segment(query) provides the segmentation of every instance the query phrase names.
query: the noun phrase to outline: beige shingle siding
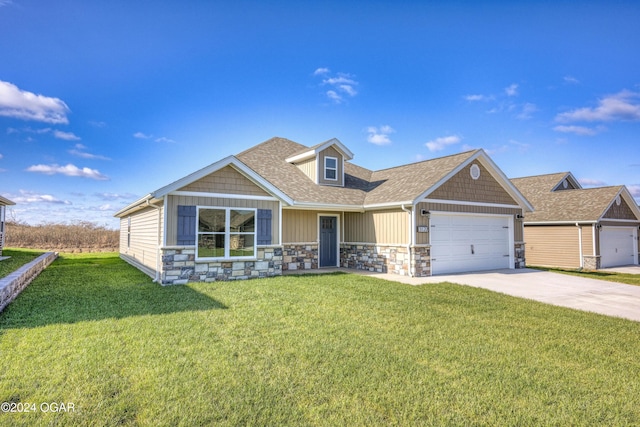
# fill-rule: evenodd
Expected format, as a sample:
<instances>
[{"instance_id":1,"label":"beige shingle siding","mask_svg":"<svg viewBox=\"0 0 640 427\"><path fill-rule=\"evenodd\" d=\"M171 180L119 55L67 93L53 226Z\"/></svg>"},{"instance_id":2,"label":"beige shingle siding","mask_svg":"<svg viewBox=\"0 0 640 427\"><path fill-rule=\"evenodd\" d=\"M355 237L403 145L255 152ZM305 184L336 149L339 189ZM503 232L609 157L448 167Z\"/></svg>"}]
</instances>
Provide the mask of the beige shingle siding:
<instances>
[{"instance_id":1,"label":"beige shingle siding","mask_svg":"<svg viewBox=\"0 0 640 427\"><path fill-rule=\"evenodd\" d=\"M259 209L270 209L272 212L272 244L278 244L279 232L278 228L279 224L279 205L277 201L242 199L184 196L169 195L167 198L167 210L168 214L167 229L167 237L166 242L167 246L173 246L177 244L178 208L179 205L186 206L202 206L225 207L252 208Z\"/></svg>"},{"instance_id":2,"label":"beige shingle siding","mask_svg":"<svg viewBox=\"0 0 640 427\"><path fill-rule=\"evenodd\" d=\"M480 172L480 176L476 181L471 177L469 164L432 193L428 195L428 198L435 199L491 203L517 205L517 203L491 175L485 167L480 162L474 162L479 166Z\"/></svg>"},{"instance_id":3,"label":"beige shingle siding","mask_svg":"<svg viewBox=\"0 0 640 427\"><path fill-rule=\"evenodd\" d=\"M159 243L161 236L158 236L159 228L159 221L162 221L162 217L156 208L148 207L130 215L131 219L131 225L130 246L127 246L127 235L128 217L121 218L120 253L125 255L140 264L154 271L157 269L158 253Z\"/></svg>"},{"instance_id":4,"label":"beige shingle siding","mask_svg":"<svg viewBox=\"0 0 640 427\"><path fill-rule=\"evenodd\" d=\"M531 226L525 227L524 233L526 244L526 265L563 267L568 268L580 268L580 261L578 227L574 225L572 226Z\"/></svg>"},{"instance_id":5,"label":"beige shingle siding","mask_svg":"<svg viewBox=\"0 0 640 427\"><path fill-rule=\"evenodd\" d=\"M218 171L194 182L180 189L180 191L205 192L217 193L242 194L264 196L268 196L268 193L256 185L243 175L230 166L226 166Z\"/></svg>"},{"instance_id":6,"label":"beige shingle siding","mask_svg":"<svg viewBox=\"0 0 640 427\"><path fill-rule=\"evenodd\" d=\"M351 243L405 244L409 243L409 214L399 209L390 209L388 210L375 210L362 213L356 212L344 212L344 241Z\"/></svg>"}]
</instances>

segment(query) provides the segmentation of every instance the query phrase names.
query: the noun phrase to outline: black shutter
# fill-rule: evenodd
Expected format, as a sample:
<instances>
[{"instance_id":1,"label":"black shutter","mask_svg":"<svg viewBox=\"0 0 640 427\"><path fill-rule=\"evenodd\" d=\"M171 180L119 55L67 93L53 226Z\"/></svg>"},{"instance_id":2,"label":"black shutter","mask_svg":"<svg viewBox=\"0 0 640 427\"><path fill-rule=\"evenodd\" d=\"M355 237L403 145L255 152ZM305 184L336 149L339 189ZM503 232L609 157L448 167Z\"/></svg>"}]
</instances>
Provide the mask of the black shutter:
<instances>
[{"instance_id":1,"label":"black shutter","mask_svg":"<svg viewBox=\"0 0 640 427\"><path fill-rule=\"evenodd\" d=\"M270 245L272 242L272 211L269 209L258 209L257 214L257 245Z\"/></svg>"},{"instance_id":2,"label":"black shutter","mask_svg":"<svg viewBox=\"0 0 640 427\"><path fill-rule=\"evenodd\" d=\"M196 206L184 206L178 205L178 220L177 241L177 245L196 245Z\"/></svg>"}]
</instances>

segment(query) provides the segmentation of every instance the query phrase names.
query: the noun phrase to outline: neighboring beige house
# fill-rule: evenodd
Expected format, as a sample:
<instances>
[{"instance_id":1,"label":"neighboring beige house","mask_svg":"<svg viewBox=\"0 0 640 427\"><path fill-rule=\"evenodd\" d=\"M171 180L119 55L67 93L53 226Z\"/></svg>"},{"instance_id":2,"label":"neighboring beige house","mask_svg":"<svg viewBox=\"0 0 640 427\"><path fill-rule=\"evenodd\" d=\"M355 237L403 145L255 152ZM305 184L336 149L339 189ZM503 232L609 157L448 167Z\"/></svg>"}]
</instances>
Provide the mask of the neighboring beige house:
<instances>
[{"instance_id":1,"label":"neighboring beige house","mask_svg":"<svg viewBox=\"0 0 640 427\"><path fill-rule=\"evenodd\" d=\"M0 196L0 256L2 256L2 251L4 246L6 230L5 226L6 214L6 206L11 205L15 205L15 203L8 199Z\"/></svg>"},{"instance_id":2,"label":"neighboring beige house","mask_svg":"<svg viewBox=\"0 0 640 427\"><path fill-rule=\"evenodd\" d=\"M617 186L583 189L570 171L552 174L512 179L513 183L535 207L535 212L526 215L524 223L528 265L593 269L638 264L640 244L638 240L638 230L640 223L640 210L626 186Z\"/></svg>"},{"instance_id":3,"label":"neighboring beige house","mask_svg":"<svg viewBox=\"0 0 640 427\"><path fill-rule=\"evenodd\" d=\"M280 275L283 270L306 270L327 267L343 267L415 276L504 268L524 268L524 246L522 216L534 210L529 203L482 149L373 172L350 162L355 155L336 138L310 148L283 138L273 138L237 155L227 157L147 195L116 213L121 222L120 254L122 258L141 269L163 284L178 284L193 281L229 280Z\"/></svg>"}]
</instances>

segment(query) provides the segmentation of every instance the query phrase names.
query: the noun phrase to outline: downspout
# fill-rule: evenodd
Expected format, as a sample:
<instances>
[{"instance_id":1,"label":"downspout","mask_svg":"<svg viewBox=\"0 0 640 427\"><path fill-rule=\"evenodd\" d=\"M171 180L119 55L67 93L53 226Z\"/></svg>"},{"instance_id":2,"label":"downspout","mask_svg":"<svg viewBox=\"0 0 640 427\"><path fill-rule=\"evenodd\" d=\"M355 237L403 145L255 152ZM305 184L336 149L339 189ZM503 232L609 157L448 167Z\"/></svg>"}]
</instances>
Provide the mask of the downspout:
<instances>
[{"instance_id":1,"label":"downspout","mask_svg":"<svg viewBox=\"0 0 640 427\"><path fill-rule=\"evenodd\" d=\"M578 228L579 249L579 254L580 260L579 258L580 264L580 268L583 269L584 267L584 260L582 244L583 239L582 232L582 227L578 224L580 223L575 223Z\"/></svg>"},{"instance_id":2,"label":"downspout","mask_svg":"<svg viewBox=\"0 0 640 427\"><path fill-rule=\"evenodd\" d=\"M150 200L148 198L147 202L147 206L157 209L158 213L157 245L156 262L156 275L154 280L155 284L160 282L160 272L161 250L161 215L162 209L158 206L150 204Z\"/></svg>"},{"instance_id":3,"label":"downspout","mask_svg":"<svg viewBox=\"0 0 640 427\"><path fill-rule=\"evenodd\" d=\"M406 209L405 204L401 204L401 209L406 212L410 215L409 239L409 243L407 245L407 251L409 258L409 274L412 278L414 275L412 271L412 262L413 264L412 252L411 250L414 245L414 228L415 218L413 209Z\"/></svg>"}]
</instances>

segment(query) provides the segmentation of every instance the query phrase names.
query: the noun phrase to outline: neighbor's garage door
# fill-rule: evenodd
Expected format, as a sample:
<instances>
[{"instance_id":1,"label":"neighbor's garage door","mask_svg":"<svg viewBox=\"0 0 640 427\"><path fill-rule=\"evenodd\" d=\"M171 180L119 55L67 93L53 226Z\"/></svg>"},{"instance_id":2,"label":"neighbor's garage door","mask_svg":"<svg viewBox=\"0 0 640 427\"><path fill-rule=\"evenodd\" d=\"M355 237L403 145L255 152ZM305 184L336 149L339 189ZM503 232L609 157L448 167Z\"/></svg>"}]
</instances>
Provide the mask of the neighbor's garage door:
<instances>
[{"instance_id":1,"label":"neighbor's garage door","mask_svg":"<svg viewBox=\"0 0 640 427\"><path fill-rule=\"evenodd\" d=\"M441 274L510 268L510 238L509 217L495 216L460 215L440 214L432 213L430 221L432 274Z\"/></svg>"},{"instance_id":2,"label":"neighbor's garage door","mask_svg":"<svg viewBox=\"0 0 640 427\"><path fill-rule=\"evenodd\" d=\"M635 242L634 227L605 227L601 228L600 237L601 268L608 267L635 264L634 249Z\"/></svg>"}]
</instances>

